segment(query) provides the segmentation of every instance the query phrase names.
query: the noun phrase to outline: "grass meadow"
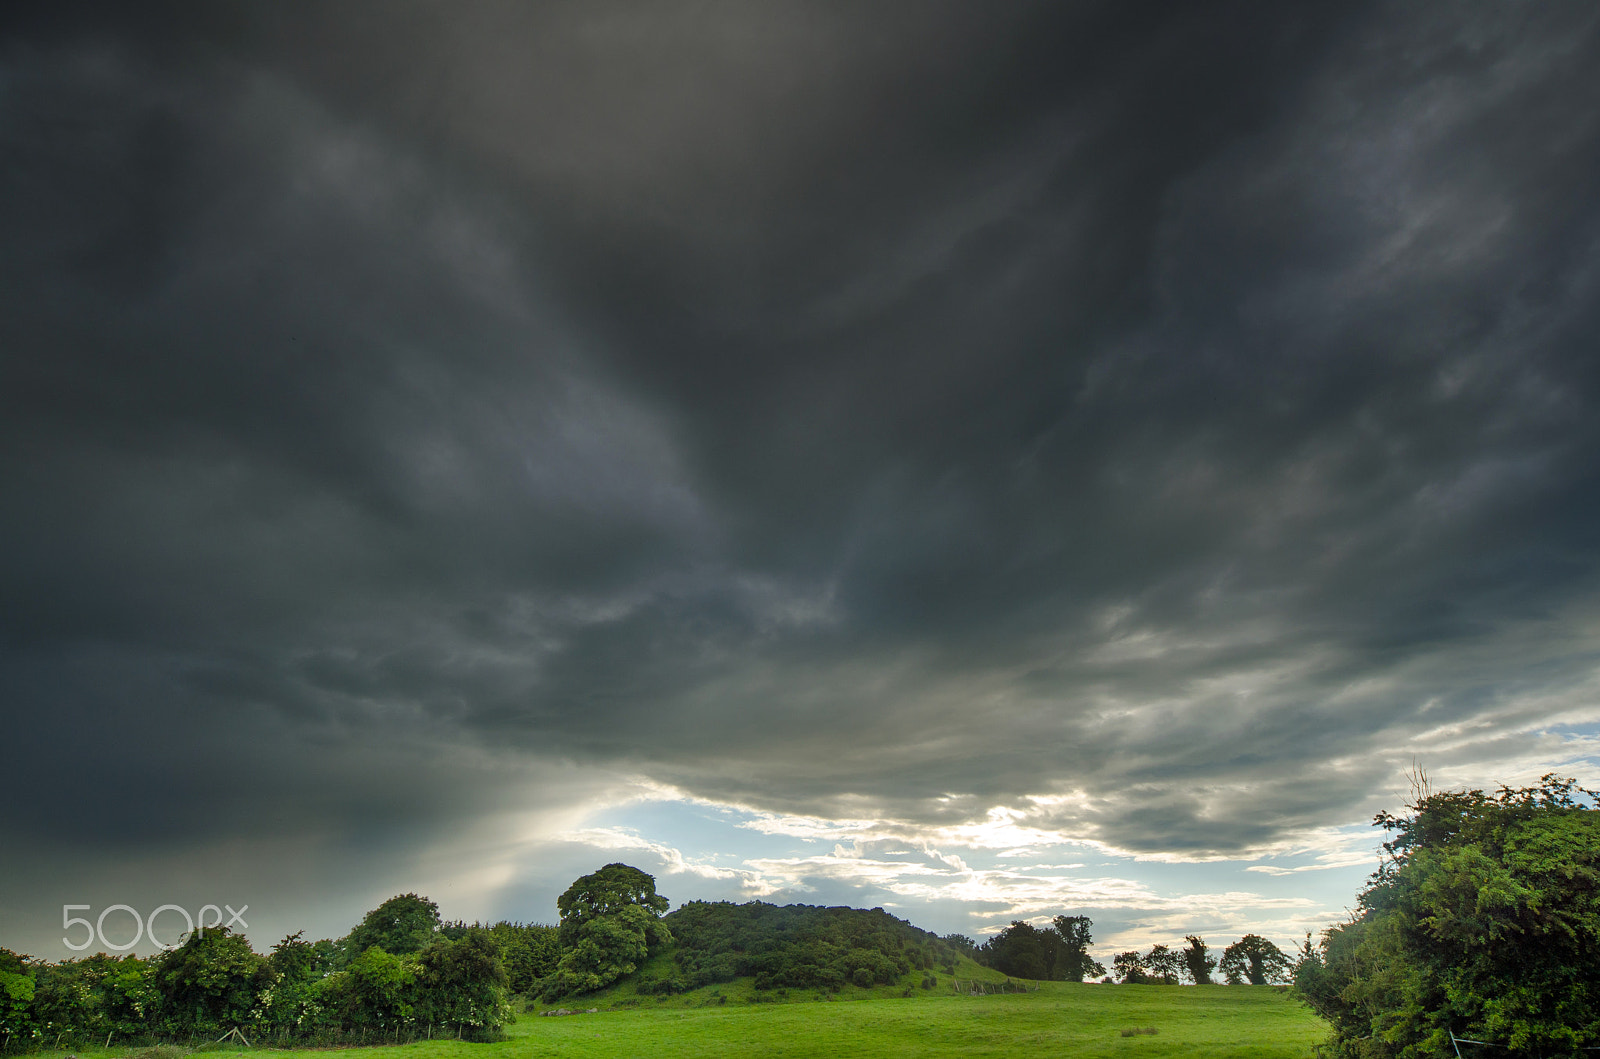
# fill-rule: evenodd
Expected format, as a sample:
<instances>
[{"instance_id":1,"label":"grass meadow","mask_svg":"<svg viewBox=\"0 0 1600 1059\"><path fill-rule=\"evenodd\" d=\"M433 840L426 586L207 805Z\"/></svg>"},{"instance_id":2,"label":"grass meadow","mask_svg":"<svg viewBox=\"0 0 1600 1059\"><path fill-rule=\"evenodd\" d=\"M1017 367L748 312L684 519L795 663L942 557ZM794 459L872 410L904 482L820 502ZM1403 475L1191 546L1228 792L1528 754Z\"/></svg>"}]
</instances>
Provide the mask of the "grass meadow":
<instances>
[{"instance_id":1,"label":"grass meadow","mask_svg":"<svg viewBox=\"0 0 1600 1059\"><path fill-rule=\"evenodd\" d=\"M1114 986L1045 982L1034 992L976 996L918 990L912 997L874 995L829 1001L792 992L785 1000L751 1003L743 982L669 998L639 998L636 1004L615 993L568 1005L574 1008L602 1007L599 1012L548 1018L525 1012L507 1030L509 1039L488 1045L439 1040L352 1049L358 1059L698 1059L702 1057L955 1057L1060 1055L1138 1059L1179 1056L1195 1059L1305 1057L1326 1034L1326 1025L1281 990L1265 986ZM117 1049L78 1051L79 1059L171 1059L178 1050ZM272 1056L313 1058L337 1049L273 1050ZM243 1049L212 1046L202 1049L218 1056Z\"/></svg>"}]
</instances>

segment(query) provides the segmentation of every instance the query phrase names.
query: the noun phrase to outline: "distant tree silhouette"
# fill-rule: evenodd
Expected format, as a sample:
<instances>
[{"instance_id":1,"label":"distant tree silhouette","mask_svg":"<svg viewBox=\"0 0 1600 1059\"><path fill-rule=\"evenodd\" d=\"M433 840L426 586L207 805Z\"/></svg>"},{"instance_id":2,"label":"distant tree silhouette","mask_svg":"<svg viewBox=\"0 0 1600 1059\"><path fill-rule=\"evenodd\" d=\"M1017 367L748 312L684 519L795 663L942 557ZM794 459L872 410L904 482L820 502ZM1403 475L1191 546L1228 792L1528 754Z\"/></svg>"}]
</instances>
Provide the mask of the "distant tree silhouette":
<instances>
[{"instance_id":1,"label":"distant tree silhouette","mask_svg":"<svg viewBox=\"0 0 1600 1059\"><path fill-rule=\"evenodd\" d=\"M1179 983L1179 974L1182 963L1179 954L1163 944L1156 944L1144 958L1144 962L1152 979L1158 983L1175 985Z\"/></svg>"},{"instance_id":2,"label":"distant tree silhouette","mask_svg":"<svg viewBox=\"0 0 1600 1059\"><path fill-rule=\"evenodd\" d=\"M1152 981L1144 955L1137 951L1126 951L1116 954L1113 960L1113 973L1122 984L1147 984Z\"/></svg>"},{"instance_id":3,"label":"distant tree silhouette","mask_svg":"<svg viewBox=\"0 0 1600 1059\"><path fill-rule=\"evenodd\" d=\"M1217 962L1216 958L1209 955L1209 948L1199 936L1191 934L1184 937L1188 944L1180 953L1190 980L1197 985L1214 984L1210 972L1216 968Z\"/></svg>"},{"instance_id":4,"label":"distant tree silhouette","mask_svg":"<svg viewBox=\"0 0 1600 1059\"><path fill-rule=\"evenodd\" d=\"M1099 976L1105 973L1104 967L1088 955L1087 948L1093 942L1090 930L1093 922L1086 917L1056 916L1050 927L1040 928L1021 920L1014 921L990 939L974 956L982 962L1009 975L1038 980L1081 981L1087 976Z\"/></svg>"},{"instance_id":5,"label":"distant tree silhouette","mask_svg":"<svg viewBox=\"0 0 1600 1059\"><path fill-rule=\"evenodd\" d=\"M1228 984L1241 984L1246 979L1254 985L1286 981L1292 972L1293 965L1287 956L1273 943L1258 935L1250 934L1225 949L1220 965Z\"/></svg>"},{"instance_id":6,"label":"distant tree silhouette","mask_svg":"<svg viewBox=\"0 0 1600 1059\"><path fill-rule=\"evenodd\" d=\"M1105 974L1105 967L1088 955L1088 949L1092 942L1091 928L1093 923L1088 917L1059 915L1053 921L1054 932L1059 942L1051 977L1056 980L1081 982L1085 977L1099 977Z\"/></svg>"}]
</instances>

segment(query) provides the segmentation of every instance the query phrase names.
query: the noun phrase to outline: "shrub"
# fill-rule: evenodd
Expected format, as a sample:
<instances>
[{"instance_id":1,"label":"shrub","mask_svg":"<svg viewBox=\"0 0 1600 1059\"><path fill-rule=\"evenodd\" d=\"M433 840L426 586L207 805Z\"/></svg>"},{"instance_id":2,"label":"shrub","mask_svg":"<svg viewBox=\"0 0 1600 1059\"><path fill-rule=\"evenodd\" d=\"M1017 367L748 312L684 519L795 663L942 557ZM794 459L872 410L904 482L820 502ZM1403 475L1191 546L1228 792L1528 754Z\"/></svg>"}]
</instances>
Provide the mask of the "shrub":
<instances>
[{"instance_id":1,"label":"shrub","mask_svg":"<svg viewBox=\"0 0 1600 1059\"><path fill-rule=\"evenodd\" d=\"M1396 834L1383 847L1389 858L1359 900L1358 913L1350 922L1325 930L1320 946L1305 945L1295 971L1295 993L1332 1024L1335 1050L1368 1059L1454 1052L1451 1035L1491 1042L1513 1056L1567 1054L1600 1047L1600 985L1592 972L1600 953L1600 813L1574 799L1575 782L1547 775L1536 788L1420 794L1407 818L1380 814L1375 823Z\"/></svg>"}]
</instances>

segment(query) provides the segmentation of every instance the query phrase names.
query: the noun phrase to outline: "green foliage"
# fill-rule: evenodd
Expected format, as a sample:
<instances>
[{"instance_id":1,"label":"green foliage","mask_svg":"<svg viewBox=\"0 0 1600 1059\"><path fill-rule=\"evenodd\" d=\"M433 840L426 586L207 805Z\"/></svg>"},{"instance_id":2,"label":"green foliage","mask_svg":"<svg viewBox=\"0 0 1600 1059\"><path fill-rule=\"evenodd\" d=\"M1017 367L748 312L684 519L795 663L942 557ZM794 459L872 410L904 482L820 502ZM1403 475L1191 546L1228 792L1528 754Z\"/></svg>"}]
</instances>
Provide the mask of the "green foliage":
<instances>
[{"instance_id":1,"label":"green foliage","mask_svg":"<svg viewBox=\"0 0 1600 1059\"><path fill-rule=\"evenodd\" d=\"M504 921L488 926L457 921L443 925L442 934L453 941L480 932L487 934L498 947L501 959L508 976L509 989L514 994L524 995L537 993L541 980L555 973L561 954L558 928L553 926Z\"/></svg>"},{"instance_id":2,"label":"green foliage","mask_svg":"<svg viewBox=\"0 0 1600 1059\"><path fill-rule=\"evenodd\" d=\"M457 940L441 939L418 956L419 1001L418 1018L449 1028L467 1040L491 1040L503 1024L514 1021L509 1001L509 979L501 958L499 946L490 931L474 931Z\"/></svg>"},{"instance_id":3,"label":"green foliage","mask_svg":"<svg viewBox=\"0 0 1600 1059\"><path fill-rule=\"evenodd\" d=\"M1249 984L1258 985L1288 981L1292 975L1293 963L1279 947L1267 939L1255 934L1248 934L1225 949L1219 965L1229 984L1241 984L1241 980L1248 980Z\"/></svg>"},{"instance_id":4,"label":"green foliage","mask_svg":"<svg viewBox=\"0 0 1600 1059\"><path fill-rule=\"evenodd\" d=\"M1088 917L1057 915L1049 927L1041 929L1023 921L1013 921L973 954L977 960L1009 975L1036 980L1082 981L1085 976L1099 976L1105 973L1104 967L1090 957L1087 950L1092 941L1090 930L1092 922Z\"/></svg>"},{"instance_id":5,"label":"green foliage","mask_svg":"<svg viewBox=\"0 0 1600 1059\"><path fill-rule=\"evenodd\" d=\"M741 904L689 902L665 918L678 943L673 958L678 970L673 977L691 989L753 975L757 990L793 988L836 990L846 985L888 984L911 972L953 965L961 954L947 942L879 909L826 908L802 905L776 906L761 902Z\"/></svg>"},{"instance_id":6,"label":"green foliage","mask_svg":"<svg viewBox=\"0 0 1600 1059\"><path fill-rule=\"evenodd\" d=\"M1180 953L1185 971L1195 985L1205 985L1214 984L1210 974L1217 966L1217 959L1209 955L1209 948L1199 936L1191 934L1185 936L1186 946Z\"/></svg>"},{"instance_id":7,"label":"green foliage","mask_svg":"<svg viewBox=\"0 0 1600 1059\"><path fill-rule=\"evenodd\" d=\"M1179 954L1163 944L1156 944L1143 960L1153 981L1159 984L1177 985L1179 981L1179 975L1182 964Z\"/></svg>"},{"instance_id":8,"label":"green foliage","mask_svg":"<svg viewBox=\"0 0 1600 1059\"><path fill-rule=\"evenodd\" d=\"M1395 834L1383 847L1389 857L1361 898L1355 919L1325 932L1318 947L1307 943L1295 972L1296 994L1333 1025L1334 1041L1346 1055L1377 1058L1454 1054L1450 1035L1494 1042L1514 1055L1552 1055L1600 1045L1600 989L1593 969L1600 964L1600 815L1574 798L1575 782L1547 775L1538 787L1420 794L1408 818L1380 814L1376 823Z\"/></svg>"},{"instance_id":9,"label":"green foliage","mask_svg":"<svg viewBox=\"0 0 1600 1059\"><path fill-rule=\"evenodd\" d=\"M36 992L35 971L26 957L0 947L0 1031L9 1039L31 1039L35 1028L35 1019L32 1007Z\"/></svg>"},{"instance_id":10,"label":"green foliage","mask_svg":"<svg viewBox=\"0 0 1600 1059\"><path fill-rule=\"evenodd\" d=\"M628 865L614 863L578 880L557 900L562 919L559 935L563 949L554 973L544 981L544 996L551 1000L597 990L638 969L653 947L672 942L672 932L660 921L660 913L668 907L668 901L655 893L654 877Z\"/></svg>"},{"instance_id":11,"label":"green foliage","mask_svg":"<svg viewBox=\"0 0 1600 1059\"><path fill-rule=\"evenodd\" d=\"M151 959L151 981L159 998L160 1025L166 1032L175 1034L214 1033L251 1023L259 992L271 981L267 961L251 949L247 938L220 927L189 934L182 944Z\"/></svg>"},{"instance_id":12,"label":"green foliage","mask_svg":"<svg viewBox=\"0 0 1600 1059\"><path fill-rule=\"evenodd\" d=\"M281 1031L300 1028L310 1020L314 1022L320 1003L318 982L333 963L335 954L326 947L319 949L319 944L304 942L302 932L296 932L276 944L267 959L270 982L258 998L256 1010L260 1020Z\"/></svg>"},{"instance_id":13,"label":"green foliage","mask_svg":"<svg viewBox=\"0 0 1600 1059\"><path fill-rule=\"evenodd\" d=\"M590 917L578 929L576 944L564 951L552 980L547 985L545 995L551 999L597 990L634 971L647 957L651 944L671 941L671 934L647 908L630 904L614 914Z\"/></svg>"},{"instance_id":14,"label":"green foliage","mask_svg":"<svg viewBox=\"0 0 1600 1059\"><path fill-rule=\"evenodd\" d=\"M7 1033L18 1039L48 1039L63 1034L85 1034L103 1039L106 1034L125 1036L145 1033L161 1020L161 998L154 985L152 964L135 956L111 956L104 953L54 964L31 961L0 949L0 1038Z\"/></svg>"},{"instance_id":15,"label":"green foliage","mask_svg":"<svg viewBox=\"0 0 1600 1059\"><path fill-rule=\"evenodd\" d=\"M389 1028L409 1022L416 1008L418 964L415 957L393 955L374 945L348 962L344 969L325 978L318 994L320 1002L341 1025L359 1028Z\"/></svg>"},{"instance_id":16,"label":"green foliage","mask_svg":"<svg viewBox=\"0 0 1600 1059\"><path fill-rule=\"evenodd\" d=\"M975 940L965 935L959 934L947 934L938 939L959 955L975 959L980 946Z\"/></svg>"},{"instance_id":17,"label":"green foliage","mask_svg":"<svg viewBox=\"0 0 1600 1059\"><path fill-rule=\"evenodd\" d=\"M552 948L555 928L499 924L492 928L465 928L459 938L439 937L428 924L436 919L436 905L415 895L403 895L367 916L363 925L370 930L387 930L404 945L423 935L433 942L420 952L395 954L373 944L355 955L329 941L307 942L299 932L282 939L265 958L253 952L246 938L220 927L190 934L180 946L148 960L102 954L55 964L33 961L0 948L0 1041L31 1047L61 1039L82 1042L115 1038L217 1036L237 1026L251 1037L330 1039L358 1034L440 1032L467 1040L493 1040L512 1018L500 937Z\"/></svg>"},{"instance_id":18,"label":"green foliage","mask_svg":"<svg viewBox=\"0 0 1600 1059\"><path fill-rule=\"evenodd\" d=\"M441 928L437 903L413 893L406 893L389 899L367 914L342 942L344 957L349 960L359 956L369 948L376 946L391 954L400 955L419 952L431 945Z\"/></svg>"},{"instance_id":19,"label":"green foliage","mask_svg":"<svg viewBox=\"0 0 1600 1059\"><path fill-rule=\"evenodd\" d=\"M1116 954L1113 960L1113 974L1122 984L1147 984L1154 981L1144 955L1136 951L1127 951Z\"/></svg>"},{"instance_id":20,"label":"green foliage","mask_svg":"<svg viewBox=\"0 0 1600 1059\"><path fill-rule=\"evenodd\" d=\"M560 935L562 947L577 944L581 927L592 919L617 915L630 906L642 907L658 916L669 908L669 900L656 894L654 877L634 867L619 863L613 863L577 880L556 900L560 918Z\"/></svg>"}]
</instances>

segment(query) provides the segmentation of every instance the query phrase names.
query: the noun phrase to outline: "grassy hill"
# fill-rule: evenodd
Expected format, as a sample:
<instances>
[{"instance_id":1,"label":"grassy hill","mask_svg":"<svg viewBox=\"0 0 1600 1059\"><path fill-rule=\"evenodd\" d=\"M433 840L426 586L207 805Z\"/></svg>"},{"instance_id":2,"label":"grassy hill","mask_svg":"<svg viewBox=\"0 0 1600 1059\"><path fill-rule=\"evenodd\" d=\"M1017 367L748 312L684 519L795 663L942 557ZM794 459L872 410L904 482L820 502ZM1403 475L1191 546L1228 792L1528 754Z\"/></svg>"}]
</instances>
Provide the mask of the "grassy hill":
<instances>
[{"instance_id":1,"label":"grassy hill","mask_svg":"<svg viewBox=\"0 0 1600 1059\"><path fill-rule=\"evenodd\" d=\"M958 982L968 993L976 982L988 993L1002 992L1009 980L1015 988L1042 988L1038 983L1024 983L960 956L953 976L944 969L909 971L890 982L862 987L849 982L838 986L836 991L811 987L756 988L754 976L742 976L728 982L710 984L672 995L649 992L651 982L667 979L677 971L678 947L672 946L653 956L635 973L606 989L559 1001L531 1001L526 1008L531 1013L565 1008L571 1010L676 1010L761 1004L903 999L955 995ZM921 983L931 977L936 984L925 990ZM1061 983L1043 983L1044 988Z\"/></svg>"}]
</instances>

